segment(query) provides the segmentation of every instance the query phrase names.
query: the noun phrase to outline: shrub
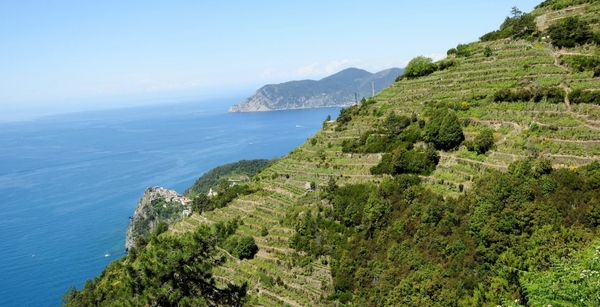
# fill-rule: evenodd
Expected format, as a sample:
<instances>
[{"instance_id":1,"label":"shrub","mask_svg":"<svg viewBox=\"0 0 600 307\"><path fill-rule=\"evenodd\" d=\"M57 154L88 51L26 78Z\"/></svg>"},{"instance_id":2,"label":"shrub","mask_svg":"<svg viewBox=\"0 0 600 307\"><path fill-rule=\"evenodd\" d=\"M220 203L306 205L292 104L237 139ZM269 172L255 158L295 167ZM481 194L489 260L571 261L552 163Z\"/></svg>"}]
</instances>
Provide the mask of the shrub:
<instances>
[{"instance_id":1,"label":"shrub","mask_svg":"<svg viewBox=\"0 0 600 307\"><path fill-rule=\"evenodd\" d=\"M513 89L515 90L507 89L501 89L495 92L493 96L493 102L516 102L521 101L525 102L529 101L533 98L533 94L531 90L526 88L521 88L519 89Z\"/></svg>"},{"instance_id":2,"label":"shrub","mask_svg":"<svg viewBox=\"0 0 600 307\"><path fill-rule=\"evenodd\" d=\"M471 55L471 51L468 44L458 44L456 48L456 56L459 57L468 57Z\"/></svg>"},{"instance_id":3,"label":"shrub","mask_svg":"<svg viewBox=\"0 0 600 307\"><path fill-rule=\"evenodd\" d=\"M472 143L473 145L473 151L477 152L479 154L484 154L488 151L493 148L494 144L493 132L491 129L487 128L488 129L485 129L477 135L474 139Z\"/></svg>"},{"instance_id":4,"label":"shrub","mask_svg":"<svg viewBox=\"0 0 600 307\"><path fill-rule=\"evenodd\" d=\"M558 87L540 87L532 89L533 101L536 102L541 102L545 101L551 103L560 103L564 102L565 93L564 90Z\"/></svg>"},{"instance_id":5,"label":"shrub","mask_svg":"<svg viewBox=\"0 0 600 307\"><path fill-rule=\"evenodd\" d=\"M575 71L581 72L588 71L593 71L597 70L600 66L600 58L595 56L573 55L575 56L561 56L561 64L566 64Z\"/></svg>"},{"instance_id":6,"label":"shrub","mask_svg":"<svg viewBox=\"0 0 600 307\"><path fill-rule=\"evenodd\" d=\"M458 66L459 63L458 60L454 59L445 59L435 63L437 66L437 70L441 71L447 69L451 67Z\"/></svg>"},{"instance_id":7,"label":"shrub","mask_svg":"<svg viewBox=\"0 0 600 307\"><path fill-rule=\"evenodd\" d=\"M268 235L269 233L269 232L266 226L263 226L261 229L261 236L263 236L263 237Z\"/></svg>"},{"instance_id":8,"label":"shrub","mask_svg":"<svg viewBox=\"0 0 600 307\"><path fill-rule=\"evenodd\" d=\"M600 104L600 92L598 91L582 91L581 89L577 89L577 90L572 91L568 96L571 103L577 103L575 104L584 103Z\"/></svg>"},{"instance_id":9,"label":"shrub","mask_svg":"<svg viewBox=\"0 0 600 307\"><path fill-rule=\"evenodd\" d=\"M492 50L488 45L484 50L484 56L487 57L491 57L493 55Z\"/></svg>"}]
</instances>

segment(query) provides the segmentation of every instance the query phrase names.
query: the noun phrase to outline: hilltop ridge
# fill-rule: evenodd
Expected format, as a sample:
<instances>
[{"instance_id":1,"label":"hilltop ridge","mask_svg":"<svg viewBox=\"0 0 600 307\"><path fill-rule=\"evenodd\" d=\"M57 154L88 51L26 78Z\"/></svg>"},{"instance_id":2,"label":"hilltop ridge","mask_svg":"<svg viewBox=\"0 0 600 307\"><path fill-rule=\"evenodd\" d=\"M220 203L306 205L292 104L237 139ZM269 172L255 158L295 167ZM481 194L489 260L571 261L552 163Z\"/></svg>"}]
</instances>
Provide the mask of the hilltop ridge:
<instances>
[{"instance_id":1,"label":"hilltop ridge","mask_svg":"<svg viewBox=\"0 0 600 307\"><path fill-rule=\"evenodd\" d=\"M249 112L296 109L341 106L347 106L354 103L357 95L359 99L372 96L373 92L378 93L393 82L404 70L397 68L391 68L373 74L365 70L354 68L348 68L318 81L312 80L290 81L285 83L265 85L256 91L254 95L231 107L228 112Z\"/></svg>"}]
</instances>

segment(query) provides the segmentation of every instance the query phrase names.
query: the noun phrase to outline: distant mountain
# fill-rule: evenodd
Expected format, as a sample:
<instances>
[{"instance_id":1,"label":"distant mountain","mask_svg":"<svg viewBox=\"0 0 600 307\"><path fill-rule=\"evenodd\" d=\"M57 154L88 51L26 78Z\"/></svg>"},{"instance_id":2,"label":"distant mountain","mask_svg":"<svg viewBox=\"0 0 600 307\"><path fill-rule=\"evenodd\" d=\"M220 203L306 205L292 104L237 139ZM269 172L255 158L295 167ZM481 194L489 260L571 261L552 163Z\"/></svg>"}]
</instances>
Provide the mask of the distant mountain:
<instances>
[{"instance_id":1,"label":"distant mountain","mask_svg":"<svg viewBox=\"0 0 600 307\"><path fill-rule=\"evenodd\" d=\"M397 77L403 73L405 69L392 68L381 71L374 74L364 70L355 68L348 68L318 81L312 80L291 81L279 84L272 84L263 86L252 96L230 108L228 112L249 112L279 110L297 109L351 105L355 100L355 92L359 99L373 96L373 83L375 95L394 82Z\"/></svg>"}]
</instances>

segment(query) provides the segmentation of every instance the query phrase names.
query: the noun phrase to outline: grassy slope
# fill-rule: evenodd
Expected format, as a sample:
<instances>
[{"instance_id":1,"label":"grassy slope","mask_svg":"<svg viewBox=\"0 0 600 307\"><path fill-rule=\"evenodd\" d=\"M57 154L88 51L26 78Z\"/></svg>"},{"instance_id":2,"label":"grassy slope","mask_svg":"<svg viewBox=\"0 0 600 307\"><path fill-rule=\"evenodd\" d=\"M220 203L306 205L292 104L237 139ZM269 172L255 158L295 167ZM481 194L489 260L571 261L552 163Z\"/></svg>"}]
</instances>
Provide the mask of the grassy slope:
<instances>
[{"instance_id":1,"label":"grassy slope","mask_svg":"<svg viewBox=\"0 0 600 307\"><path fill-rule=\"evenodd\" d=\"M294 231L294 226L281 222L287 213L303 211L304 206L315 206L315 195L304 191L305 182L315 181L319 187L325 185L330 176L335 176L339 185L380 179L369 174L369 168L379 162L380 154L346 154L341 151L341 140L356 137L384 118L388 112L422 114L423 106L429 103L469 103L470 109L457 112L460 118L470 120L471 124L464 129L468 140L484 127L493 127L497 150L478 156L462 148L454 152L444 153L437 169L426 181L432 189L450 196L459 194L458 185L463 184L467 189L474 178L488 167L505 169L512 161L536 154L551 158L556 167L575 167L600 157L600 107L589 105L571 105L567 100L560 104L538 103L492 103L489 97L497 89L515 87L536 82L542 85L561 86L566 92L577 88L600 89L600 78L591 78L591 73L572 73L569 68L559 65L560 54L600 54L597 47L556 50L548 44L515 41L509 44L501 42L474 43L475 52L469 58L460 58L460 65L425 77L396 83L375 97L376 104L368 106L371 115L352 118L347 131L335 132L335 122L313 136L319 141L313 146L307 141L254 178L251 184L263 188L261 192L238 198L227 207L200 215L196 214L172 226L170 230L175 233L187 232L199 224L240 217L244 223L237 232L254 236L261 250L254 259L241 261L231 257L225 265L215 270L215 275L222 281L249 281L254 304L267 306L282 305L297 306L334 304L324 299L331 291L331 274L323 258L303 266L296 261L295 251L289 248L287 242ZM578 8L589 17L600 8L599 3ZM529 134L528 129L533 122L542 127L554 127ZM572 13L551 12L545 22ZM491 46L494 56L487 58L482 55L485 46ZM266 237L259 236L262 226L269 228L269 233ZM286 286L271 282L270 278L280 278ZM382 111L382 116L373 116L373 111Z\"/></svg>"}]
</instances>

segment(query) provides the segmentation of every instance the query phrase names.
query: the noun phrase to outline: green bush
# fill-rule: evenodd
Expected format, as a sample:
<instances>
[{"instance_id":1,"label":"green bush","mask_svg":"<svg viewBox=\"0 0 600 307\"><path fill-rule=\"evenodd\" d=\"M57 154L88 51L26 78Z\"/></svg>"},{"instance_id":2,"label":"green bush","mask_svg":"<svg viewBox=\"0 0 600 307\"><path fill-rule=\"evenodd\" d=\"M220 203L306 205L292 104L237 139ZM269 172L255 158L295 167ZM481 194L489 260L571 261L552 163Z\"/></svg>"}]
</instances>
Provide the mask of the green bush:
<instances>
[{"instance_id":1,"label":"green bush","mask_svg":"<svg viewBox=\"0 0 600 307\"><path fill-rule=\"evenodd\" d=\"M436 66L431 58L422 56L418 56L410 61L407 65L404 72L403 77L410 79L428 75L436 71L437 67Z\"/></svg>"},{"instance_id":2,"label":"green bush","mask_svg":"<svg viewBox=\"0 0 600 307\"><path fill-rule=\"evenodd\" d=\"M564 101L565 93L560 87L532 87L534 88L501 89L496 91L493 95L493 102L527 102L531 101L536 102L542 102L544 101L552 103L560 103Z\"/></svg>"},{"instance_id":3,"label":"green bush","mask_svg":"<svg viewBox=\"0 0 600 307\"><path fill-rule=\"evenodd\" d=\"M501 89L495 92L493 96L493 101L496 102L527 102L532 100L533 94L531 90L527 88L520 88L518 89Z\"/></svg>"},{"instance_id":4,"label":"green bush","mask_svg":"<svg viewBox=\"0 0 600 307\"><path fill-rule=\"evenodd\" d=\"M600 58L596 56L574 55L566 55L561 57L561 64L565 64L571 68L575 71L581 72L588 71L593 71L600 68Z\"/></svg>"},{"instance_id":5,"label":"green bush","mask_svg":"<svg viewBox=\"0 0 600 307\"><path fill-rule=\"evenodd\" d=\"M266 226L263 226L261 229L261 236L263 236L263 237L268 235L269 233L269 232Z\"/></svg>"},{"instance_id":6,"label":"green bush","mask_svg":"<svg viewBox=\"0 0 600 307\"><path fill-rule=\"evenodd\" d=\"M579 104L580 103L585 103L600 104L600 91L584 91L580 89L575 89L577 90L572 91L568 96L571 103Z\"/></svg>"},{"instance_id":7,"label":"green bush","mask_svg":"<svg viewBox=\"0 0 600 307\"><path fill-rule=\"evenodd\" d=\"M470 45L466 44L458 44L456 48L456 54L454 54L458 57L469 57L471 54Z\"/></svg>"},{"instance_id":8,"label":"green bush","mask_svg":"<svg viewBox=\"0 0 600 307\"><path fill-rule=\"evenodd\" d=\"M230 236L225 245L225 247L229 253L241 260L244 259L252 259L258 251L258 246L257 246L253 237L244 235L245 236Z\"/></svg>"},{"instance_id":9,"label":"green bush","mask_svg":"<svg viewBox=\"0 0 600 307\"><path fill-rule=\"evenodd\" d=\"M451 67L458 66L459 62L458 60L454 59L443 59L445 60L441 60L435 63L437 66L437 70L441 71L444 70L445 70Z\"/></svg>"},{"instance_id":10,"label":"green bush","mask_svg":"<svg viewBox=\"0 0 600 307\"><path fill-rule=\"evenodd\" d=\"M484 56L487 57L491 57L493 55L492 50L489 46L486 46L485 50L484 48Z\"/></svg>"}]
</instances>

